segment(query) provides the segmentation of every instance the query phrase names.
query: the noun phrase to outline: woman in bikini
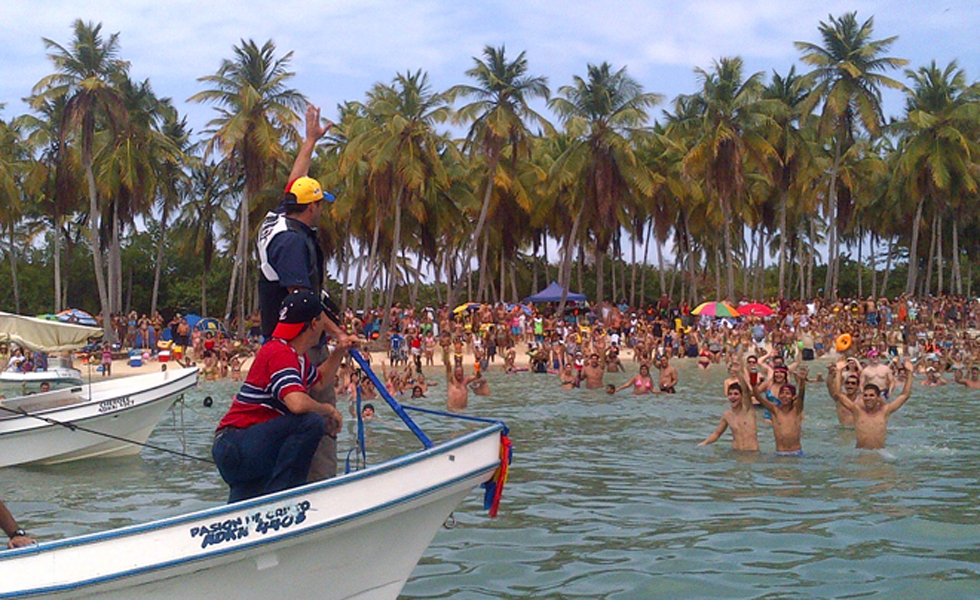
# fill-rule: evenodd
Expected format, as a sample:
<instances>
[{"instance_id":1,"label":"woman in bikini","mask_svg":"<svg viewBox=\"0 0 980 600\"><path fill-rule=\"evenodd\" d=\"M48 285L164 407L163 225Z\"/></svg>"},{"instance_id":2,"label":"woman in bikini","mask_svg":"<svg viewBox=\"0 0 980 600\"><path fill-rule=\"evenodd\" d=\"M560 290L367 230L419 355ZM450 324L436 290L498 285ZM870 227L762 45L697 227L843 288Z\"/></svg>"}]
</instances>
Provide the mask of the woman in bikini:
<instances>
[{"instance_id":1,"label":"woman in bikini","mask_svg":"<svg viewBox=\"0 0 980 600\"><path fill-rule=\"evenodd\" d=\"M634 395L642 395L661 392L654 386L654 382L649 373L649 366L646 364L641 364L638 374L634 376L623 385L615 389L616 392L632 387Z\"/></svg>"}]
</instances>

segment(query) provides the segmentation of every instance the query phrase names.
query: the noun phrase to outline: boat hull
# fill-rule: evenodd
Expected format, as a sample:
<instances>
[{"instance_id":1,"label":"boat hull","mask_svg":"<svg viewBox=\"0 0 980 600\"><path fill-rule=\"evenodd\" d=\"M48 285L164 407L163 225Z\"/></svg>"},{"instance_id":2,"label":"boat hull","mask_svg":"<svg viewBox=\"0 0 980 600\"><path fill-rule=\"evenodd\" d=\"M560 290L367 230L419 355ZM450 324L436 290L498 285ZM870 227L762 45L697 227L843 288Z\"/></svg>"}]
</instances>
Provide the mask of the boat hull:
<instances>
[{"instance_id":1,"label":"boat hull","mask_svg":"<svg viewBox=\"0 0 980 600\"><path fill-rule=\"evenodd\" d=\"M83 375L79 370L72 368L62 368L53 368L42 371L21 372L11 371L0 371L0 382L6 383L27 384L39 384L43 382L65 384L76 384L80 385L84 383Z\"/></svg>"},{"instance_id":2,"label":"boat hull","mask_svg":"<svg viewBox=\"0 0 980 600\"><path fill-rule=\"evenodd\" d=\"M197 367L118 379L3 401L8 408L22 408L34 416L13 416L7 411L0 412L0 467L27 464L53 464L95 457L131 455L139 452L160 419L178 395L197 384ZM72 424L78 427L67 427L56 423Z\"/></svg>"},{"instance_id":3,"label":"boat hull","mask_svg":"<svg viewBox=\"0 0 980 600\"><path fill-rule=\"evenodd\" d=\"M495 425L437 446L355 473L241 503L217 507L194 514L0 554L0 597L90 598L210 598L263 599L307 598L376 600L395 599L423 553L449 514L473 488L489 478L499 463L501 425Z\"/></svg>"}]
</instances>

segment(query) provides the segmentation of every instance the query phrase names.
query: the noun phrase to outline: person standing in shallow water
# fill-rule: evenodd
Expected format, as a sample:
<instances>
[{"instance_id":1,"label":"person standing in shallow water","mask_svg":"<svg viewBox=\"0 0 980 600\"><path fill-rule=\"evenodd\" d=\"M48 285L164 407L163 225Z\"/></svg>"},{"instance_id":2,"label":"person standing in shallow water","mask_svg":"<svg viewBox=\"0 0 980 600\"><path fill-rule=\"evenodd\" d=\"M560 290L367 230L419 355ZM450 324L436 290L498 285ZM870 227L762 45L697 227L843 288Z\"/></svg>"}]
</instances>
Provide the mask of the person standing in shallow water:
<instances>
[{"instance_id":1,"label":"person standing in shallow water","mask_svg":"<svg viewBox=\"0 0 980 600\"><path fill-rule=\"evenodd\" d=\"M908 376L901 392L893 401L886 403L878 386L872 383L865 384L861 397L861 402L853 402L845 396L838 401L853 414L856 440L856 447L862 449L882 449L885 445L888 417L902 407L911 395L912 385L912 377ZM912 364L907 359L904 366L911 372Z\"/></svg>"},{"instance_id":2,"label":"person standing in shallow water","mask_svg":"<svg viewBox=\"0 0 980 600\"><path fill-rule=\"evenodd\" d=\"M803 456L801 440L806 377L807 371L806 367L800 367L794 374L799 389L795 386L788 383L779 386L776 393L778 404L771 401L765 396L753 389L752 393L756 400L771 412L772 417L773 429L777 456ZM743 370L740 380L748 380L747 374Z\"/></svg>"},{"instance_id":3,"label":"person standing in shallow water","mask_svg":"<svg viewBox=\"0 0 980 600\"><path fill-rule=\"evenodd\" d=\"M698 446L704 446L716 442L728 427L732 432L732 448L738 451L755 452L759 450L756 413L752 402L747 383L742 375L742 368L740 363L733 363L730 369L735 381L729 384L726 391L729 407L723 414L720 423L715 431Z\"/></svg>"},{"instance_id":4,"label":"person standing in shallow water","mask_svg":"<svg viewBox=\"0 0 980 600\"><path fill-rule=\"evenodd\" d=\"M633 387L633 395L642 395L656 393L661 393L654 383L649 371L649 366L641 363L638 374L634 376L621 386L615 389L616 392Z\"/></svg>"}]
</instances>

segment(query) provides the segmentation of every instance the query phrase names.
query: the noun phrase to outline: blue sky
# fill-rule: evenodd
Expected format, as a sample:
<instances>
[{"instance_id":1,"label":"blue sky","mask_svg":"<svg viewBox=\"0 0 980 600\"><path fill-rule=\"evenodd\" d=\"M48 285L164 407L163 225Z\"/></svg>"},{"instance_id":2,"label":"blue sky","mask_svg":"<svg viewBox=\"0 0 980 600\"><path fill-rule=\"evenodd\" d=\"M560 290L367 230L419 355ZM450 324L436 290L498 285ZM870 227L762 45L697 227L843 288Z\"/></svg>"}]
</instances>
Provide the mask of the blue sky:
<instances>
[{"instance_id":1,"label":"blue sky","mask_svg":"<svg viewBox=\"0 0 980 600\"><path fill-rule=\"evenodd\" d=\"M875 16L875 38L899 35L890 55L910 59L913 69L934 59L942 66L956 58L971 81L980 78L980 59L975 33L980 30L980 4L967 0L907 1L691 0L687 2L623 0L616 2L509 0L366 0L290 2L211 0L139 0L86 2L2 0L4 18L0 22L0 102L7 105L0 115L6 119L28 110L21 100L51 68L41 37L68 45L74 18L103 23L104 32L120 32L121 56L130 62L133 78L149 78L157 94L173 98L199 132L213 113L209 106L187 104L185 99L202 89L196 78L213 73L241 39L274 40L281 53L292 51L293 86L323 107L324 115L334 119L338 102L360 99L374 82L390 80L397 72L423 69L438 90L466 81L464 73L485 45L505 45L510 56L526 50L532 74L546 76L553 91L586 72L586 64L608 61L616 68L624 66L649 91L663 94L668 100L696 89L694 67L709 68L714 58L741 55L749 71L784 72L799 59L793 41L819 42L818 21L856 9L859 19ZM886 96L886 113L897 116L903 107L899 93Z\"/></svg>"}]
</instances>

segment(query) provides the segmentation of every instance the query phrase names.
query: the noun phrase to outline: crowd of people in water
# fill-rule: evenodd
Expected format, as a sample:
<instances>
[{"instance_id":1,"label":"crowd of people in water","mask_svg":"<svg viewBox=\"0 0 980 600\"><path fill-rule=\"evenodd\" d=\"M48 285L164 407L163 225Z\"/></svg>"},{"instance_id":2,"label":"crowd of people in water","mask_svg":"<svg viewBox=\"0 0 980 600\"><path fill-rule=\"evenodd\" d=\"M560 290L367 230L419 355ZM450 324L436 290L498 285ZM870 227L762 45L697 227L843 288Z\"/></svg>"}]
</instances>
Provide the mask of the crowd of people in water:
<instances>
[{"instance_id":1,"label":"crowd of people in water","mask_svg":"<svg viewBox=\"0 0 980 600\"><path fill-rule=\"evenodd\" d=\"M392 306L388 318L391 327L383 360L386 389L395 396L425 397L430 387L440 383L425 375L423 367L445 367L448 408L465 409L469 393L487 396L491 389L484 375L491 368L508 373L528 372L553 374L562 388L604 389L606 393L672 394L680 387L677 360L693 359L701 369L724 369L727 376L722 393L730 403L715 431L701 444L711 444L730 428L735 450L758 451L757 418L772 425L777 454L802 454L800 435L806 387L820 384L834 401L841 426L854 428L858 448L884 448L888 417L910 399L916 375L920 386L940 386L953 383L980 390L979 303L962 297L916 298L902 296L894 299L769 301L767 316L726 318L693 315L687 303L674 304L666 297L642 310L614 303L574 308L558 319L551 306L497 305L463 305L457 310ZM377 396L363 374L351 366L341 366L337 392L351 398L359 385L366 400ZM344 319L349 334L372 338L383 315L378 310L362 316L348 309ZM637 372L620 386L605 382L607 374L628 370ZM810 369L810 361L819 360L825 368Z\"/></svg>"}]
</instances>

